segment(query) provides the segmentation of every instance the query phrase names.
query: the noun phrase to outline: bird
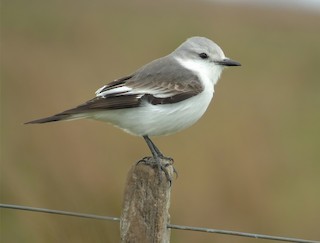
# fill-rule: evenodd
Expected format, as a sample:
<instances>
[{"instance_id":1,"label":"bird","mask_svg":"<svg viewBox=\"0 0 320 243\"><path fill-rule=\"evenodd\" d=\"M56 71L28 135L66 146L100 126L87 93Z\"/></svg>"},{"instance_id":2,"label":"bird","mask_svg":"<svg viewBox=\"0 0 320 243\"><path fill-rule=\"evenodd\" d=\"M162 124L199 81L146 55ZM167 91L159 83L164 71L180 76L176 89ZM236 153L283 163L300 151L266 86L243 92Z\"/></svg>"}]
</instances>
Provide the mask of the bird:
<instances>
[{"instance_id":1,"label":"bird","mask_svg":"<svg viewBox=\"0 0 320 243\"><path fill-rule=\"evenodd\" d=\"M167 177L166 170L160 160L166 158L149 137L169 135L190 127L200 119L207 109L214 95L214 88L224 68L232 66L242 66L239 62L226 57L222 49L213 41L205 37L194 36L189 38L168 55L154 60L141 67L131 74L112 81L97 90L94 98L73 108L64 111L51 116L26 122L25 124L35 124L82 119L93 119L110 123L126 132L143 138L151 151L152 157L160 170L164 171Z\"/></svg>"}]
</instances>

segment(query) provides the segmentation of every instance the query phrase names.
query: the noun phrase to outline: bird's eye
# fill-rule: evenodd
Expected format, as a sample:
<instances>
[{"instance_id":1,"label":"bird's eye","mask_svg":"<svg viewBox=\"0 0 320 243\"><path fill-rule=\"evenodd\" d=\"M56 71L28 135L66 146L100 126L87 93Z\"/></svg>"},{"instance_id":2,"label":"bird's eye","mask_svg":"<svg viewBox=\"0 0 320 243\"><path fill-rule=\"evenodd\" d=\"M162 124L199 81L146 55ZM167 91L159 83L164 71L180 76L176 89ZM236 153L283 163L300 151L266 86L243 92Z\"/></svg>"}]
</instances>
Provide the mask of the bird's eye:
<instances>
[{"instance_id":1,"label":"bird's eye","mask_svg":"<svg viewBox=\"0 0 320 243\"><path fill-rule=\"evenodd\" d=\"M199 57L203 59L207 59L208 57L209 56L205 53L201 53L200 52Z\"/></svg>"}]
</instances>

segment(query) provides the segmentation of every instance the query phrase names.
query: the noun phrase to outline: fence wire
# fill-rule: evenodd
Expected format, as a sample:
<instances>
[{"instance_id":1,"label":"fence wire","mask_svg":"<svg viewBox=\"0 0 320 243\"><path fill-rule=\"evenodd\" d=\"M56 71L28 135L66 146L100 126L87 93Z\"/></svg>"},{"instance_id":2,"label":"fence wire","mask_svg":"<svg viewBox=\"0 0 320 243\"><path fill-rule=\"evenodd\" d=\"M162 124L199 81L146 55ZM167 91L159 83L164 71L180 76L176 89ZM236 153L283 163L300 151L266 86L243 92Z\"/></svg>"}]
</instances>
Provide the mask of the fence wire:
<instances>
[{"instance_id":1,"label":"fence wire","mask_svg":"<svg viewBox=\"0 0 320 243\"><path fill-rule=\"evenodd\" d=\"M287 242L302 243L320 243L320 241L302 239L285 237L276 236L260 234L240 232L235 231L207 228L187 226L178 225L172 224L168 224L167 227L171 229L182 230L197 231L199 232L212 233L230 235L235 236L252 238L279 241ZM120 221L120 218L107 216L103 216L91 214L72 212L65 211L40 208L8 204L0 204L0 208L29 211L36 212L52 214L76 217L94 219L99 220Z\"/></svg>"}]
</instances>

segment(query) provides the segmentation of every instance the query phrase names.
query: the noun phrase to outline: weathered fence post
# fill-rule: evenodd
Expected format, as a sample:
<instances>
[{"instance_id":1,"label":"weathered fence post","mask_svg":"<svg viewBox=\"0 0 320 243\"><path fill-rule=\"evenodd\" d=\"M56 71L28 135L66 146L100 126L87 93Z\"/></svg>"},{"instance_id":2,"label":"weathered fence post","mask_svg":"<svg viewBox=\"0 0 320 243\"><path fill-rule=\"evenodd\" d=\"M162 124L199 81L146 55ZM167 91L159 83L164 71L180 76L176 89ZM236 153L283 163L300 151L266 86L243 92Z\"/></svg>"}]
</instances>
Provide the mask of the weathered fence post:
<instances>
[{"instance_id":1,"label":"weathered fence post","mask_svg":"<svg viewBox=\"0 0 320 243\"><path fill-rule=\"evenodd\" d=\"M128 174L125 188L122 212L120 223L120 234L122 243L163 243L170 242L170 230L166 227L170 222L169 208L170 204L170 196L171 186L164 173L162 171L159 178L158 169L151 166L143 162L139 162L138 164L133 165ZM163 159L162 164L167 166L167 170L170 177L173 178L173 171L172 160ZM148 158L149 162L154 158Z\"/></svg>"}]
</instances>

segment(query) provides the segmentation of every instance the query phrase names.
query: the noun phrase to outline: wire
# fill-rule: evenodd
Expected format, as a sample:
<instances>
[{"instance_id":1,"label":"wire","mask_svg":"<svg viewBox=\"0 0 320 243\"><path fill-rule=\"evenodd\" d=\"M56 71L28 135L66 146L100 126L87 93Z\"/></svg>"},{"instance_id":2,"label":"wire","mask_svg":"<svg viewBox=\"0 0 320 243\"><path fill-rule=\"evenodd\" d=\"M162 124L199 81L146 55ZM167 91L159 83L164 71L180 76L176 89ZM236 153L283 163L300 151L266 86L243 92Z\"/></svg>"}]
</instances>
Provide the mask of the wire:
<instances>
[{"instance_id":1,"label":"wire","mask_svg":"<svg viewBox=\"0 0 320 243\"><path fill-rule=\"evenodd\" d=\"M291 238L275 236L258 234L233 231L206 228L186 226L170 224L166 226L171 229L186 230L202 232L211 233L230 235L244 237L269 240L275 240L288 242L301 243L320 243L320 241L307 240L303 239ZM57 210L24 206L8 204L0 204L0 208L12 209L28 211L45 213L61 215L92 219L101 220L120 221L120 218L107 216L102 216L91 214L80 213Z\"/></svg>"},{"instance_id":2,"label":"wire","mask_svg":"<svg viewBox=\"0 0 320 243\"><path fill-rule=\"evenodd\" d=\"M78 217L83 218L87 218L99 220L103 220L120 221L120 218L115 217L103 216L102 216L91 214L80 213L63 211L59 210L55 210L42 208L38 208L25 206L14 205L8 204L0 204L0 208L14 209L28 211L39 212L43 213L56 214L61 215Z\"/></svg>"},{"instance_id":3,"label":"wire","mask_svg":"<svg viewBox=\"0 0 320 243\"><path fill-rule=\"evenodd\" d=\"M300 239L283 237L277 236L266 235L260 234L248 233L233 231L225 230L213 229L197 227L186 226L174 225L170 224L166 227L173 229L186 230L203 232L210 233L224 234L229 235L245 237L260 239L271 240L275 240L288 242L303 243L319 243L320 241L316 241Z\"/></svg>"}]
</instances>

